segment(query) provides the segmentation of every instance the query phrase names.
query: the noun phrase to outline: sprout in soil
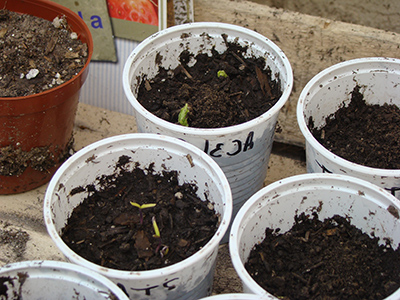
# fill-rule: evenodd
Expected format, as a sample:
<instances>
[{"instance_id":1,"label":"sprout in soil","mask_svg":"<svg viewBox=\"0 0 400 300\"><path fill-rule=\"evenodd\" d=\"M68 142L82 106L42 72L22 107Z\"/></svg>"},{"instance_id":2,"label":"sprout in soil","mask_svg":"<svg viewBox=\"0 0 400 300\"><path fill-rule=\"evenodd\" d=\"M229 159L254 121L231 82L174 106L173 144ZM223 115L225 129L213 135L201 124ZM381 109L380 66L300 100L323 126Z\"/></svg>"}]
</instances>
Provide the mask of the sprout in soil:
<instances>
[{"instance_id":1,"label":"sprout in soil","mask_svg":"<svg viewBox=\"0 0 400 300\"><path fill-rule=\"evenodd\" d=\"M179 124L183 125L184 126L189 126L188 124L188 120L189 106L187 102L184 107L183 106L181 110L180 111L178 116L178 120Z\"/></svg>"},{"instance_id":2,"label":"sprout in soil","mask_svg":"<svg viewBox=\"0 0 400 300\"><path fill-rule=\"evenodd\" d=\"M142 210L146 208L150 208L156 206L156 204L154 203L143 204L141 205L135 202L130 202L130 204L134 206L139 208L140 219L140 223L142 226L143 222L143 214Z\"/></svg>"},{"instance_id":3,"label":"sprout in soil","mask_svg":"<svg viewBox=\"0 0 400 300\"><path fill-rule=\"evenodd\" d=\"M154 233L153 237L158 239L158 243L159 242L155 251L155 253L160 253L161 257L163 257L168 254L169 248L168 246L164 245L162 245L161 241L161 237L159 228L157 224L155 216L152 217L152 222L155 234ZM163 246L162 248L160 247Z\"/></svg>"},{"instance_id":4,"label":"sprout in soil","mask_svg":"<svg viewBox=\"0 0 400 300\"><path fill-rule=\"evenodd\" d=\"M159 228L156 222L156 219L154 215L152 218L152 222L155 234L152 236L156 238L161 238Z\"/></svg>"},{"instance_id":5,"label":"sprout in soil","mask_svg":"<svg viewBox=\"0 0 400 300\"><path fill-rule=\"evenodd\" d=\"M227 73L223 70L219 70L217 73L217 76L218 78L222 77L227 78L228 77Z\"/></svg>"}]
</instances>

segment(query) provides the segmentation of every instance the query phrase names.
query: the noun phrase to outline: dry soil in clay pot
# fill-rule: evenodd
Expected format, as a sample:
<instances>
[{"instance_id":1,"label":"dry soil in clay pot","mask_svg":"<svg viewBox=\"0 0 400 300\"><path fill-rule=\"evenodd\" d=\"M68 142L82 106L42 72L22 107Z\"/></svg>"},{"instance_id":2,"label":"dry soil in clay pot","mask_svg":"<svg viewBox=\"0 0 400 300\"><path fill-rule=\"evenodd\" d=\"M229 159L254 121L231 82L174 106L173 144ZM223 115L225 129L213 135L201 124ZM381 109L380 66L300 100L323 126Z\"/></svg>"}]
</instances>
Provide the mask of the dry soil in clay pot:
<instances>
[{"instance_id":1,"label":"dry soil in clay pot","mask_svg":"<svg viewBox=\"0 0 400 300\"><path fill-rule=\"evenodd\" d=\"M67 20L61 16L52 22L32 15L21 14L3 9L0 12L0 49L1 53L0 58L0 97L17 97L30 95L39 93L61 84L69 80L78 73L85 65L88 54L87 45L81 42L76 35L69 30Z\"/></svg>"},{"instance_id":2,"label":"dry soil in clay pot","mask_svg":"<svg viewBox=\"0 0 400 300\"><path fill-rule=\"evenodd\" d=\"M244 123L261 115L270 109L279 99L282 94L279 82L271 79L271 72L269 68L265 68L265 61L263 57L258 58L244 57L247 48L234 43L227 42L227 51L220 53L213 49L211 57L205 54L194 54L184 51L180 54L180 65L171 71L160 67L158 74L151 80L142 78L138 94L138 101L150 112L167 121L197 128L220 128Z\"/></svg>"},{"instance_id":3,"label":"dry soil in clay pot","mask_svg":"<svg viewBox=\"0 0 400 300\"><path fill-rule=\"evenodd\" d=\"M219 224L219 218L210 202L201 200L196 193L197 186L189 183L179 184L176 171L165 171L161 174L155 173L151 165L143 169L138 165L131 172L124 167L131 159L126 156L121 156L116 167L116 173L99 178L100 187L96 190L94 186L78 187L70 193L89 193L88 197L78 206L74 209L61 236L65 243L75 252L82 257L94 263L108 268L131 271L141 271L161 268L178 262L192 255L199 250L213 237Z\"/></svg>"},{"instance_id":4,"label":"dry soil in clay pot","mask_svg":"<svg viewBox=\"0 0 400 300\"><path fill-rule=\"evenodd\" d=\"M314 137L326 148L333 153L349 161L365 166L383 169L400 169L400 108L394 104L372 105L366 103L363 95L360 91L360 86L356 86L351 93L351 101L349 105L342 107L332 115L326 118L326 125L318 129L314 127L312 118L309 122L308 126Z\"/></svg>"},{"instance_id":5,"label":"dry soil in clay pot","mask_svg":"<svg viewBox=\"0 0 400 300\"><path fill-rule=\"evenodd\" d=\"M88 45L84 43L70 30L67 19L61 15L53 20L53 22L31 15L18 13L4 9L1 9L0 16L0 98L12 98L30 96L43 92L67 82L83 69L88 59ZM4 145L0 150L0 176L21 176L29 165L33 170L48 174L57 165L64 161L70 154L73 144L73 138L68 136L69 142L61 150L54 145L40 144L28 150L19 147L21 143L28 144L24 137L19 137L26 132L17 132L20 128L16 120L26 117L26 120L30 120L30 113L12 116L14 107L10 108L4 104L5 109L10 109L10 118L5 120L5 128L10 129L9 137L3 140ZM38 130L46 131L50 118L46 119L45 110L42 115L43 121L39 125L33 122L28 125L29 130L38 126ZM24 180L19 187L15 182L15 189L19 191L26 191ZM36 175L32 187L41 183L41 176ZM65 120L61 117L57 117L61 129L66 130L61 126ZM30 101L26 99L26 107L34 106ZM29 186L31 178L27 174L26 181ZM69 116L70 112L66 110L63 117ZM36 111L32 111L32 120L34 118ZM63 132L59 131L59 136L63 137ZM40 131L34 134L41 135ZM13 189L5 184L8 189ZM50 149L53 145L56 149Z\"/></svg>"}]
</instances>

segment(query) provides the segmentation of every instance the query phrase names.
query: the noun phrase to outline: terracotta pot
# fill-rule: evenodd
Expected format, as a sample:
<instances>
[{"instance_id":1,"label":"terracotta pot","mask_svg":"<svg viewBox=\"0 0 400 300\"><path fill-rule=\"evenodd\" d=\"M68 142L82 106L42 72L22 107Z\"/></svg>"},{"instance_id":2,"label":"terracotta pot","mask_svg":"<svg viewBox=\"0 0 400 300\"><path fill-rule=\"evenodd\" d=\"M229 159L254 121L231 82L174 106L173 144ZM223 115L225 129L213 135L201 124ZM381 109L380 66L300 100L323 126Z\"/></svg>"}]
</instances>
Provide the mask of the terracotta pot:
<instances>
[{"instance_id":1,"label":"terracotta pot","mask_svg":"<svg viewBox=\"0 0 400 300\"><path fill-rule=\"evenodd\" d=\"M0 154L2 148L9 146L22 151L30 151L36 147L47 147L55 162L55 166L43 171L35 170L29 165L21 175L0 175L0 194L12 194L31 190L49 181L51 177L61 163L72 139L72 131L81 87L86 79L89 70L88 66L93 52L93 43L91 34L88 27L80 17L70 10L58 4L45 0L0 0L0 7L12 11L34 15L51 21L57 16L65 15L71 30L77 33L81 41L88 45L88 54L87 61L83 69L72 79L52 89L34 95L19 97L0 98Z\"/></svg>"}]
</instances>

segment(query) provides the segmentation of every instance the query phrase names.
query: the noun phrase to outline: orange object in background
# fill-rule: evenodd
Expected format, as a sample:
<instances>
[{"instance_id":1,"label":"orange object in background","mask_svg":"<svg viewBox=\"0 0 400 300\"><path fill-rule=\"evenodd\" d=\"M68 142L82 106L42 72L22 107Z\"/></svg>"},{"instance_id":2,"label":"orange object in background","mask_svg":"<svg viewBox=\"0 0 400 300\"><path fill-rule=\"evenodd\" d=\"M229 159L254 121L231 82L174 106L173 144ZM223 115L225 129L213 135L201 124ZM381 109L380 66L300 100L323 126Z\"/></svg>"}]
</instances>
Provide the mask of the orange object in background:
<instances>
[{"instance_id":1,"label":"orange object in background","mask_svg":"<svg viewBox=\"0 0 400 300\"><path fill-rule=\"evenodd\" d=\"M77 33L82 42L88 45L88 54L87 61L83 69L74 77L61 85L34 95L18 97L0 97L0 148L12 146L26 152L38 147L47 147L54 156L54 160L58 163L49 170L40 171L34 169L29 165L22 174L15 176L0 175L0 194L14 194L31 190L48 182L61 164L61 160L64 151L68 150L68 145L72 137L75 117L81 88L87 77L89 70L89 65L93 51L93 40L89 29L80 16L69 9L57 3L45 0L0 0L0 8L20 13L28 14L45 19L51 22L55 17L65 15L71 30Z\"/></svg>"},{"instance_id":2,"label":"orange object in background","mask_svg":"<svg viewBox=\"0 0 400 300\"><path fill-rule=\"evenodd\" d=\"M120 19L158 26L158 0L107 0L108 8L110 17Z\"/></svg>"}]
</instances>

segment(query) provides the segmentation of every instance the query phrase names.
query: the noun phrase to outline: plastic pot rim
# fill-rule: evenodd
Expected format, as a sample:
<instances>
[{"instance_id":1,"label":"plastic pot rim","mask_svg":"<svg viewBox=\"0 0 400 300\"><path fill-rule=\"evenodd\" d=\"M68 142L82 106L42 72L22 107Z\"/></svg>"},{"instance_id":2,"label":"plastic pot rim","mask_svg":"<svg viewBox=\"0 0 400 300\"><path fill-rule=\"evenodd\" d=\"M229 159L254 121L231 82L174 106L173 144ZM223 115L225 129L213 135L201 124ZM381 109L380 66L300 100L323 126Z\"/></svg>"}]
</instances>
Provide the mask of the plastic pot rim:
<instances>
[{"instance_id":1,"label":"plastic pot rim","mask_svg":"<svg viewBox=\"0 0 400 300\"><path fill-rule=\"evenodd\" d=\"M119 300L129 299L126 295L116 284L106 277L101 275L96 272L81 266L74 264L66 262L61 261L43 260L34 260L30 261L25 261L10 263L5 265L0 268L0 276L2 276L2 272L7 272L10 268L14 271L29 272L29 269L33 269L37 267L44 267L48 269L59 272L58 277L63 275L62 271L68 271L72 273L77 273L89 277L91 281L95 280L109 289Z\"/></svg>"},{"instance_id":2,"label":"plastic pot rim","mask_svg":"<svg viewBox=\"0 0 400 300\"><path fill-rule=\"evenodd\" d=\"M111 137L98 141L85 147L72 156L58 169L50 182L45 194L44 201L44 220L49 234L52 239L58 243L57 245L63 254L72 262L80 265L84 265L93 270L107 277L129 280L134 276L138 276L142 280L176 273L189 264L191 265L202 260L210 255L223 237L229 225L233 207L232 200L232 195L227 178L222 170L214 160L198 148L186 142L173 137L149 133L130 133ZM179 262L169 266L153 270L139 271L127 271L108 268L100 266L85 259L74 252L64 243L59 234L55 229L52 220L51 205L52 191L56 191L58 179L71 164L80 159L81 155L95 150L99 146L123 140L156 140L164 142L174 143L180 147L185 148L199 156L203 160L214 169L216 173L221 180L221 188L225 191L226 201L224 205L225 209L224 215L221 219L220 223L216 232L208 243L201 249L189 257Z\"/></svg>"},{"instance_id":3,"label":"plastic pot rim","mask_svg":"<svg viewBox=\"0 0 400 300\"><path fill-rule=\"evenodd\" d=\"M344 168L350 168L358 172L366 174L372 174L383 177L400 177L400 169L385 169L369 167L352 162L337 155L330 151L319 143L309 130L304 115L304 107L310 91L317 83L324 79L332 79L330 73L343 67L350 66L360 66L360 64L369 63L393 63L400 66L400 59L395 58L377 57L367 57L365 58L358 58L338 63L325 69L313 77L306 85L300 94L297 106L297 119L300 130L305 138L306 142L310 144L317 151L325 157L329 157L337 164ZM372 73L376 69L371 69Z\"/></svg>"},{"instance_id":4,"label":"plastic pot rim","mask_svg":"<svg viewBox=\"0 0 400 300\"><path fill-rule=\"evenodd\" d=\"M123 87L126 95L129 101L135 108L139 110L144 117L157 124L162 124L162 126L170 130L190 135L200 135L204 136L211 135L222 135L230 133L233 131L243 131L253 127L257 124L264 122L272 116L279 112L290 96L293 86L293 71L289 61L284 52L274 43L266 37L254 31L240 26L218 22L194 22L170 27L156 33L148 37L133 50L127 59L124 66L122 75ZM149 43L156 43L160 35L175 35L183 31L189 31L192 29L204 29L205 33L207 28L220 29L223 31L225 29L240 31L261 41L263 40L268 43L271 48L281 57L283 64L287 71L287 83L280 98L275 105L258 117L243 123L231 126L218 128L202 128L188 127L172 123L164 120L156 116L147 110L137 101L131 101L136 98L132 91L130 77L129 75L131 66L135 63L139 54L147 47Z\"/></svg>"}]
</instances>

